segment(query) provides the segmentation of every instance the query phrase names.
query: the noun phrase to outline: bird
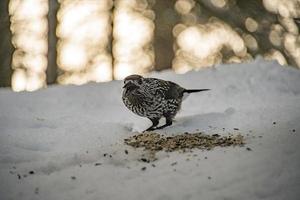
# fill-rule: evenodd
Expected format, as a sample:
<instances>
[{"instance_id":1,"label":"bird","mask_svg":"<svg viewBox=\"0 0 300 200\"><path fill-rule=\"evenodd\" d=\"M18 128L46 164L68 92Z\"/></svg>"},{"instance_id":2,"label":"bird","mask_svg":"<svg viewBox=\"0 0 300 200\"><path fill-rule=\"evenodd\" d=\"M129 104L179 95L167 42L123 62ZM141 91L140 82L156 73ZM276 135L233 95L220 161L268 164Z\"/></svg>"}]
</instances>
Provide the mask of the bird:
<instances>
[{"instance_id":1,"label":"bird","mask_svg":"<svg viewBox=\"0 0 300 200\"><path fill-rule=\"evenodd\" d=\"M142 117L146 117L152 121L152 125L144 131L152 131L158 129L162 129L166 127L171 126L174 118L181 107L181 104L185 96L191 93L206 91L211 89L186 89L173 82L155 78L144 78L143 76L135 74L127 76L124 80L122 99L126 107L134 113ZM158 126L159 120L164 117L166 121L164 125Z\"/></svg>"}]
</instances>

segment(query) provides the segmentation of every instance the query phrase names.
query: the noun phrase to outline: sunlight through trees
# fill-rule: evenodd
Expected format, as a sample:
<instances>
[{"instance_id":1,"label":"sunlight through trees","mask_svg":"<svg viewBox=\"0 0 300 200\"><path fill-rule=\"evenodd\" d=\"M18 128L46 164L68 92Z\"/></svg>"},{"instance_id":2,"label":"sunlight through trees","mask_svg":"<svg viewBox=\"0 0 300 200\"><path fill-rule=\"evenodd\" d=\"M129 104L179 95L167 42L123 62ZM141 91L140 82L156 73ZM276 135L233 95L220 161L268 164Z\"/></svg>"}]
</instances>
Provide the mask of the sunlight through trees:
<instances>
[{"instance_id":1,"label":"sunlight through trees","mask_svg":"<svg viewBox=\"0 0 300 200\"><path fill-rule=\"evenodd\" d=\"M300 39L299 35L300 19L300 0L275 1L271 0L254 1L242 0L137 0L37 0L6 0L1 2L1 33L4 39L0 43L1 53L0 58L0 86L11 86L14 91L33 91L53 83L66 84L83 84L91 81L100 82L121 79L130 74L135 73L144 75L154 70L172 69L178 73L184 73L190 70L196 70L205 67L210 67L220 63L237 63L250 61L259 55L269 60L276 60L282 65L288 65L300 68Z\"/></svg>"}]
</instances>

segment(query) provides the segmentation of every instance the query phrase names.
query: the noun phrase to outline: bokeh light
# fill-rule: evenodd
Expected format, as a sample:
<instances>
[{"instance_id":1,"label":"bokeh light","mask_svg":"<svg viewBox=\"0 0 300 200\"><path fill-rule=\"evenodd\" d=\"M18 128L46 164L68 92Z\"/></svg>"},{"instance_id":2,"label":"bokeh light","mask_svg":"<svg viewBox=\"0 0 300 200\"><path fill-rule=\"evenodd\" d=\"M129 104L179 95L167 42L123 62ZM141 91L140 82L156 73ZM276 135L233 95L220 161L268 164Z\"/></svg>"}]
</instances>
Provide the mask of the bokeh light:
<instances>
[{"instance_id":1,"label":"bokeh light","mask_svg":"<svg viewBox=\"0 0 300 200\"><path fill-rule=\"evenodd\" d=\"M300 17L300 13L299 4L300 4L299 0L263 0L263 3L266 9L271 12L276 13L277 13L281 16L287 18L295 18Z\"/></svg>"},{"instance_id":2,"label":"bokeh light","mask_svg":"<svg viewBox=\"0 0 300 200\"><path fill-rule=\"evenodd\" d=\"M12 66L13 70L12 81L12 89L15 91L24 91L22 90L32 91L45 86L46 75L45 72L47 65L47 37L48 25L47 21L48 5L48 0L11 0L9 4L9 9L11 25L11 30L13 35L12 40L15 50L13 54Z\"/></svg>"},{"instance_id":3,"label":"bokeh light","mask_svg":"<svg viewBox=\"0 0 300 200\"><path fill-rule=\"evenodd\" d=\"M114 77L117 79L122 79L128 75L134 73L140 74L144 74L152 69L154 62L154 55L152 43L153 38L154 24L153 22L154 18L154 14L146 0L142 1L140 0L117 0L115 2L114 23L113 39L114 37L113 46L114 68Z\"/></svg>"},{"instance_id":4,"label":"bokeh light","mask_svg":"<svg viewBox=\"0 0 300 200\"><path fill-rule=\"evenodd\" d=\"M222 8L226 6L227 2L227 0L211 0L211 3L215 6L219 8Z\"/></svg>"},{"instance_id":5,"label":"bokeh light","mask_svg":"<svg viewBox=\"0 0 300 200\"><path fill-rule=\"evenodd\" d=\"M299 35L297 36L294 35L290 33L286 33L284 37L284 46L289 55L293 58L298 66L300 66L300 45L299 43L300 39Z\"/></svg>"},{"instance_id":6,"label":"bokeh light","mask_svg":"<svg viewBox=\"0 0 300 200\"><path fill-rule=\"evenodd\" d=\"M192 0L178 0L177 2L176 0L175 7L176 11L181 14L186 14L190 13L191 9L195 6L195 2Z\"/></svg>"},{"instance_id":7,"label":"bokeh light","mask_svg":"<svg viewBox=\"0 0 300 200\"><path fill-rule=\"evenodd\" d=\"M96 82L112 80L112 65L111 56L109 53L109 46L111 30L111 23L110 10L112 7L112 0L103 0L99 1L95 0L83 0L79 1L63 0L59 0L60 8L57 15L58 23L57 29L58 43L57 47L58 53L57 62L62 74L58 77L58 82L62 84L82 84L91 81L96 81Z\"/></svg>"},{"instance_id":8,"label":"bokeh light","mask_svg":"<svg viewBox=\"0 0 300 200\"><path fill-rule=\"evenodd\" d=\"M269 34L269 39L271 43L275 46L280 47L282 44L284 29L281 25L277 24L271 27L271 30Z\"/></svg>"},{"instance_id":9,"label":"bokeh light","mask_svg":"<svg viewBox=\"0 0 300 200\"><path fill-rule=\"evenodd\" d=\"M256 39L250 34L243 34L243 38L245 42L246 47L251 51L257 51L258 49L258 44Z\"/></svg>"},{"instance_id":10,"label":"bokeh light","mask_svg":"<svg viewBox=\"0 0 300 200\"><path fill-rule=\"evenodd\" d=\"M282 1L278 0L248 1L224 0L175 0L171 2L154 0L58 0L59 5L57 15L53 14L51 0L10 0L9 9L13 45L15 49L12 56L12 90L17 91L32 91L46 86L46 69L49 77L49 69L53 69L53 81L62 84L83 84L91 81L100 82L109 81L115 79L122 79L128 75L134 73L143 75L153 70L172 68L178 73L184 73L190 70L213 66L220 63L238 63L252 60L258 55L262 55L265 59L276 60L283 65L292 65L300 68L300 42L299 32L300 4L299 0ZM52 46L57 48L57 57L53 50ZM167 52L172 52L167 56L163 57ZM54 27L48 30L48 19L50 27ZM46 58L48 54L53 56ZM53 58L57 59L55 64ZM158 63L156 67L154 62ZM165 51L161 51L163 47Z\"/></svg>"},{"instance_id":11,"label":"bokeh light","mask_svg":"<svg viewBox=\"0 0 300 200\"><path fill-rule=\"evenodd\" d=\"M288 63L287 57L291 58L299 66L300 55L299 30L299 26L293 18L300 17L300 10L295 8L300 7L300 2L297 0L286 1L272 0L264 0L262 3L268 11L279 15L277 23L269 23L271 18L263 17L263 14L253 9L257 4L247 3L248 7L245 7L246 2L242 2L223 0L206 0L202 2L197 1L195 10L195 5L193 0L177 0L175 4L175 9L181 16L181 20L173 29L173 34L176 40L175 51L175 57L173 61L173 69L179 73L184 73L190 70L195 69L212 66L221 63L238 63L251 60L258 54L269 60L277 60L280 64L285 65ZM231 18L226 16L224 12L231 12L231 8L235 12L243 12L241 9L236 7L239 5L243 6L245 13L236 13L239 17L236 21ZM222 17L223 18L209 17L211 12ZM235 23L244 25L242 27L236 27L231 25ZM256 15L249 16L249 13L256 13ZM198 16L189 18L186 16ZM269 41L264 40L267 36ZM265 47L266 43L269 47Z\"/></svg>"},{"instance_id":12,"label":"bokeh light","mask_svg":"<svg viewBox=\"0 0 300 200\"><path fill-rule=\"evenodd\" d=\"M285 58L281 52L275 49L272 49L264 55L264 58L268 60L276 60L278 63L282 65L286 65L287 63L286 59Z\"/></svg>"},{"instance_id":13,"label":"bokeh light","mask_svg":"<svg viewBox=\"0 0 300 200\"><path fill-rule=\"evenodd\" d=\"M235 55L242 57L246 56L246 47L244 42L242 38L234 31L227 25L216 19L212 19L206 24L199 24L196 26L192 26L187 28L178 35L177 40L178 48L176 51L176 56L174 60L173 65L174 69L179 73L184 73L188 70L196 68L207 67L211 66L222 61L222 56L221 51L224 47L233 51Z\"/></svg>"},{"instance_id":14,"label":"bokeh light","mask_svg":"<svg viewBox=\"0 0 300 200\"><path fill-rule=\"evenodd\" d=\"M246 29L250 32L255 32L258 28L258 24L253 18L249 17L247 19L246 17L245 23Z\"/></svg>"}]
</instances>

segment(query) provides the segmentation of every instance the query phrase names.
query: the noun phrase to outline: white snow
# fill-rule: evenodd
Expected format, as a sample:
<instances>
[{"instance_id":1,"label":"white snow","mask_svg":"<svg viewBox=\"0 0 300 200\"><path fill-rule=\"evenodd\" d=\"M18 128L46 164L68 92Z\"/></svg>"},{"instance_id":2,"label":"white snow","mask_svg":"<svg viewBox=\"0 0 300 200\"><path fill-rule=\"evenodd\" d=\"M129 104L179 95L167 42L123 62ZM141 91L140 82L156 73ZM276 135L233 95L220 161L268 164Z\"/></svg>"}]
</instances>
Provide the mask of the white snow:
<instances>
[{"instance_id":1,"label":"white snow","mask_svg":"<svg viewBox=\"0 0 300 200\"><path fill-rule=\"evenodd\" d=\"M133 200L148 199L197 199L211 200L257 199L280 200L285 199L294 200L299 199L300 193L300 71L289 67L283 67L274 62L268 62L258 59L253 62L245 64L223 65L181 75L177 75L170 71L152 74L151 76L174 81L187 88L211 88L212 91L192 94L184 101L181 112L177 116L174 125L158 132L167 135L181 133L187 131L192 132L198 129L210 134L217 133L223 135L240 132L246 139L246 147L215 148L211 151L195 150L191 153L171 153L161 152L157 154L158 159L152 163L144 163L138 160L144 152L140 149L134 149L123 144L123 139L147 128L151 124L148 119L138 117L127 110L121 101L122 81L106 83L92 83L81 86L54 86L35 92L14 93L6 89L0 89L0 199L32 200L37 199L49 200L58 199L70 200L77 199L129 199ZM128 155L124 153L125 148L129 151ZM246 151L248 146L253 151ZM102 165L95 166L95 162ZM143 172L142 167L147 167ZM28 173L34 170L34 174Z\"/></svg>"}]
</instances>

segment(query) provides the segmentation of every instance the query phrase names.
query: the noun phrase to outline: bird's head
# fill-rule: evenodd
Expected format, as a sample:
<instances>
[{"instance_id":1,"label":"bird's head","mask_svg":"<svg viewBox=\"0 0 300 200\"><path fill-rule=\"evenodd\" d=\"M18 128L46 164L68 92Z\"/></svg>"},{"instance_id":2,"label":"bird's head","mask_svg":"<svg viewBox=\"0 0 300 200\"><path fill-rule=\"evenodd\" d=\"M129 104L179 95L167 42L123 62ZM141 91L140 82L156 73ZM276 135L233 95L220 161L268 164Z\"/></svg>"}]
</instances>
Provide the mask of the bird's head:
<instances>
[{"instance_id":1,"label":"bird's head","mask_svg":"<svg viewBox=\"0 0 300 200\"><path fill-rule=\"evenodd\" d=\"M123 88L129 90L129 91L134 90L140 88L144 81L143 82L143 77L139 75L134 74L134 75L127 76L124 80L124 84Z\"/></svg>"}]
</instances>

